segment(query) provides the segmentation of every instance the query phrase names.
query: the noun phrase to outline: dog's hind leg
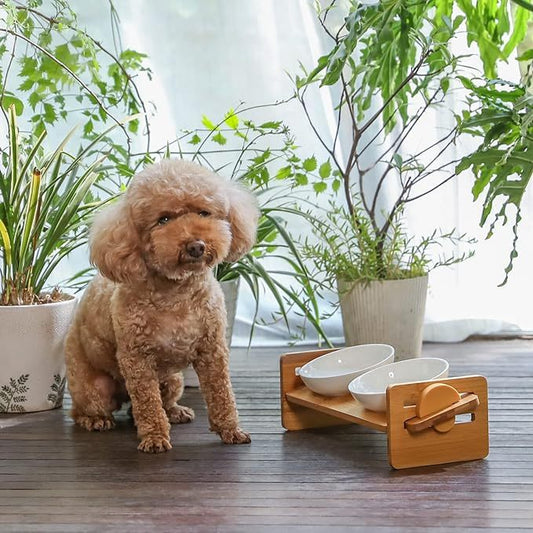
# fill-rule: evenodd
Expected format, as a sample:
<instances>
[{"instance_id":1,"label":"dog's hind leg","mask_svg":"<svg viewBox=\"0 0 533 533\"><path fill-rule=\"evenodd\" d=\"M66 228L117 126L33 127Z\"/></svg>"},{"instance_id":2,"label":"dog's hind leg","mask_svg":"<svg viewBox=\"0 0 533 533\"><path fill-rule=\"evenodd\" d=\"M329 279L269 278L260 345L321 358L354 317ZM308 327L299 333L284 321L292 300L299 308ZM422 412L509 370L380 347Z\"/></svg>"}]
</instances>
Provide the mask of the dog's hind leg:
<instances>
[{"instance_id":1,"label":"dog's hind leg","mask_svg":"<svg viewBox=\"0 0 533 533\"><path fill-rule=\"evenodd\" d=\"M114 425L113 411L119 407L115 398L116 384L112 377L104 372L94 369L90 364L85 354L75 327L67 335L65 347L65 352L67 367L68 386L72 399L72 405L71 416L76 424L90 431L103 431L111 429Z\"/></svg>"},{"instance_id":2,"label":"dog's hind leg","mask_svg":"<svg viewBox=\"0 0 533 533\"><path fill-rule=\"evenodd\" d=\"M184 379L182 373L181 372L167 376L167 378L160 383L161 396L164 410L167 414L170 423L173 424L187 423L192 421L195 418L194 411L190 408L177 404L177 402L182 396L184 388Z\"/></svg>"}]
</instances>

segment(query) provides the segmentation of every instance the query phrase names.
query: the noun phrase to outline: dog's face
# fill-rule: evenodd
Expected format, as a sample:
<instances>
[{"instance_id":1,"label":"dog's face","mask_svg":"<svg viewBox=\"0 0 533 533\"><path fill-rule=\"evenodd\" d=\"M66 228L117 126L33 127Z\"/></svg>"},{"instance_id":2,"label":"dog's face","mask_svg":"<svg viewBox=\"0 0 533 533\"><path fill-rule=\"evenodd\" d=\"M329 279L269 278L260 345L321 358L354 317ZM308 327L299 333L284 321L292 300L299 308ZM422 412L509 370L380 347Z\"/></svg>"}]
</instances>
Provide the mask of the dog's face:
<instances>
[{"instance_id":1,"label":"dog's face","mask_svg":"<svg viewBox=\"0 0 533 533\"><path fill-rule=\"evenodd\" d=\"M188 190L170 191L162 196L154 205L137 208L140 212L133 219L143 221L139 230L144 251L144 258L149 268L170 279L176 279L186 272L210 268L224 260L229 251L232 238L231 226L228 219L229 203L223 193L211 185L210 195L193 196Z\"/></svg>"},{"instance_id":2,"label":"dog's face","mask_svg":"<svg viewBox=\"0 0 533 533\"><path fill-rule=\"evenodd\" d=\"M158 164L148 167L133 179L128 190L116 204L107 208L96 218L91 231L91 260L107 278L120 282L142 281L153 274L173 280L178 280L195 272L210 268L223 261L234 261L246 253L254 244L258 215L255 199L250 193L195 164L177 160L166 160Z\"/></svg>"}]
</instances>

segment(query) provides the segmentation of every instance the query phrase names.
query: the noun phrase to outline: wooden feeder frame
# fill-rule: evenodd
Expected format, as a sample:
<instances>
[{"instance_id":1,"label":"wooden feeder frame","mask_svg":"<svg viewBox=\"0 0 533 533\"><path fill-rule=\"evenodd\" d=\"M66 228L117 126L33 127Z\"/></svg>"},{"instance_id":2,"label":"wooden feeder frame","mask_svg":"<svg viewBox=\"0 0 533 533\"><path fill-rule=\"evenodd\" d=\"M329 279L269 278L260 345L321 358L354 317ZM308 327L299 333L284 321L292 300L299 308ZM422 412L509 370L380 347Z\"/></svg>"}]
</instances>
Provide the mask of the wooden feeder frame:
<instances>
[{"instance_id":1,"label":"wooden feeder frame","mask_svg":"<svg viewBox=\"0 0 533 533\"><path fill-rule=\"evenodd\" d=\"M366 409L349 394L338 397L327 397L314 393L306 387L300 377L295 374L295 369L318 357L335 350L327 349L284 354L280 359L281 410L283 427L289 431L354 423L387 433L389 463L393 468L398 469L480 459L486 457L489 451L487 382L484 376L467 376L431 381L400 384L388 386L386 394L387 412L374 412ZM421 408L424 402L431 407L431 412L425 416L417 417L417 409ZM450 387L456 390L458 401L447 400ZM453 421L456 415L471 414L467 421Z\"/></svg>"}]
</instances>

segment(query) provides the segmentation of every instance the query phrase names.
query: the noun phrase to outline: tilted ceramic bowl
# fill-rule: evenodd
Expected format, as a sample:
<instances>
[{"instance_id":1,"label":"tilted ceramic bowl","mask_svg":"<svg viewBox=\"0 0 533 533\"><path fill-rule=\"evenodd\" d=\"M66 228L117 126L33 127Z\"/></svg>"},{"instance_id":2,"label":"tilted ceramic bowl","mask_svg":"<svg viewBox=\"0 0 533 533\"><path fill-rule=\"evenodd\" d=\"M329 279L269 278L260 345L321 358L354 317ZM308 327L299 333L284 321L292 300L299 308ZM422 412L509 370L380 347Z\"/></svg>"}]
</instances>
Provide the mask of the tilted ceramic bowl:
<instances>
[{"instance_id":1,"label":"tilted ceramic bowl","mask_svg":"<svg viewBox=\"0 0 533 533\"><path fill-rule=\"evenodd\" d=\"M327 396L340 396L348 393L348 384L355 378L368 371L394 361L394 347L383 344L365 344L345 348L328 353L313 360L301 367L295 369L296 374L300 376L307 387L314 392Z\"/></svg>"},{"instance_id":2,"label":"tilted ceramic bowl","mask_svg":"<svg viewBox=\"0 0 533 533\"><path fill-rule=\"evenodd\" d=\"M365 408L375 411L386 411L386 390L389 385L410 382L429 381L448 377L449 366L448 362L439 358L415 358L385 365L361 375L350 382L348 388L353 397L361 403Z\"/></svg>"}]
</instances>

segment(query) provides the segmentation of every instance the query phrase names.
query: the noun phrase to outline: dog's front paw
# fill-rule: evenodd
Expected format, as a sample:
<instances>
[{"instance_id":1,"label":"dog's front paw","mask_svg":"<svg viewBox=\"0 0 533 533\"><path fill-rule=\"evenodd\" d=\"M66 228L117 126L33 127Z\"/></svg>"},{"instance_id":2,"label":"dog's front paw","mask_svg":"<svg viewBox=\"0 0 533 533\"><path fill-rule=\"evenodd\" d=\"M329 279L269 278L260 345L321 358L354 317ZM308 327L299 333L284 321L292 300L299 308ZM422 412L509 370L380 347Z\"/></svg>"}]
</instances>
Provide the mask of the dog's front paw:
<instances>
[{"instance_id":1,"label":"dog's front paw","mask_svg":"<svg viewBox=\"0 0 533 533\"><path fill-rule=\"evenodd\" d=\"M218 432L221 439L224 443L229 444L243 444L250 443L251 439L250 435L242 430L241 428L237 427L237 428L226 430L222 430Z\"/></svg>"},{"instance_id":2,"label":"dog's front paw","mask_svg":"<svg viewBox=\"0 0 533 533\"><path fill-rule=\"evenodd\" d=\"M175 405L166 411L167 413L168 419L171 424L177 424L188 423L195 419L195 415L193 409L183 406L179 405Z\"/></svg>"},{"instance_id":3,"label":"dog's front paw","mask_svg":"<svg viewBox=\"0 0 533 533\"><path fill-rule=\"evenodd\" d=\"M111 429L115 426L115 422L113 416L99 416L79 415L74 418L74 421L79 425L89 431L106 431Z\"/></svg>"},{"instance_id":4,"label":"dog's front paw","mask_svg":"<svg viewBox=\"0 0 533 533\"><path fill-rule=\"evenodd\" d=\"M169 437L165 435L155 434L149 434L143 438L138 446L138 450L148 453L159 453L164 452L172 448Z\"/></svg>"}]
</instances>

